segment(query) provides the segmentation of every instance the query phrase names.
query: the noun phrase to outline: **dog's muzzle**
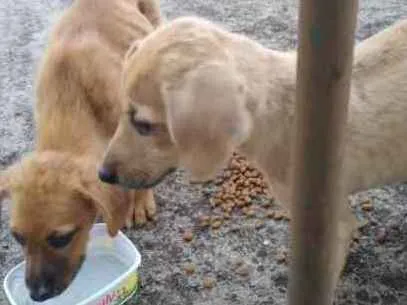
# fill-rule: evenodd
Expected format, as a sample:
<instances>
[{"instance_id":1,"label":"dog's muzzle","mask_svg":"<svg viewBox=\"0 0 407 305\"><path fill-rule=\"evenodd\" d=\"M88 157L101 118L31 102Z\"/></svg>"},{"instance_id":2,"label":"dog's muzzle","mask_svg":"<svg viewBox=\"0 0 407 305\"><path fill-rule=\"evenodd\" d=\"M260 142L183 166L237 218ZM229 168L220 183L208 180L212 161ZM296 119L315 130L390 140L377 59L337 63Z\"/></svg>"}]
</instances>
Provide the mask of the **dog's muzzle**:
<instances>
[{"instance_id":1,"label":"dog's muzzle","mask_svg":"<svg viewBox=\"0 0 407 305\"><path fill-rule=\"evenodd\" d=\"M143 189L147 189L152 188L156 186L162 182L166 177L174 172L175 172L176 168L171 168L165 172L157 178L151 181L149 181L144 179L136 180L130 180L123 177L118 177L118 184L126 188L131 189L139 189L137 190Z\"/></svg>"}]
</instances>

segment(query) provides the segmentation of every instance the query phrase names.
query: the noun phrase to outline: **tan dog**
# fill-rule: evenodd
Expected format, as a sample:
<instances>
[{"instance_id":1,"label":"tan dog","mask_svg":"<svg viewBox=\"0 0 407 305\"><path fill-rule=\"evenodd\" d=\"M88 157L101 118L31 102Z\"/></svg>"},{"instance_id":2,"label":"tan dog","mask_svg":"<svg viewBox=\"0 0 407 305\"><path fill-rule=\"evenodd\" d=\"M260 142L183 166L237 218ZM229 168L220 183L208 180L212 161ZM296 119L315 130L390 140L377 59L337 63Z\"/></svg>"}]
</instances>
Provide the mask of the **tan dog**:
<instances>
[{"instance_id":1,"label":"tan dog","mask_svg":"<svg viewBox=\"0 0 407 305\"><path fill-rule=\"evenodd\" d=\"M108 226L110 235L115 235L125 222L129 225L134 221L142 223L153 216L156 208L152 190L129 191L100 182L97 175L97 167L110 138L116 129L121 111L119 99L120 77L124 55L133 41L144 37L160 23L159 4L154 0L76 0L64 14L52 34L37 81L37 100L35 112L37 126L36 147L35 152L1 174L0 192L3 196L11 195L13 203L11 211L11 230L16 239L23 247L26 260L26 280L32 299L42 301L60 294L70 283L79 269L85 253L89 230L100 212Z\"/></svg>"},{"instance_id":2,"label":"tan dog","mask_svg":"<svg viewBox=\"0 0 407 305\"><path fill-rule=\"evenodd\" d=\"M292 130L295 107L296 52L284 53L266 49L257 43L240 35L232 34L204 20L195 18L180 18L160 28L134 45L125 62L123 86L123 99L125 111L105 156L104 169L117 177L118 182L129 187L142 188L154 185L173 168L181 166L189 170L195 180L205 180L213 177L235 149L252 158L265 173L278 199L290 206L290 178ZM379 185L407 179L407 21L402 21L363 42L356 47L347 132L347 140L345 160L347 188L349 193ZM332 244L336 249L337 256L331 276L337 281L345 260L352 231L357 227L357 222L346 203L341 207L340 224L340 235Z\"/></svg>"}]
</instances>

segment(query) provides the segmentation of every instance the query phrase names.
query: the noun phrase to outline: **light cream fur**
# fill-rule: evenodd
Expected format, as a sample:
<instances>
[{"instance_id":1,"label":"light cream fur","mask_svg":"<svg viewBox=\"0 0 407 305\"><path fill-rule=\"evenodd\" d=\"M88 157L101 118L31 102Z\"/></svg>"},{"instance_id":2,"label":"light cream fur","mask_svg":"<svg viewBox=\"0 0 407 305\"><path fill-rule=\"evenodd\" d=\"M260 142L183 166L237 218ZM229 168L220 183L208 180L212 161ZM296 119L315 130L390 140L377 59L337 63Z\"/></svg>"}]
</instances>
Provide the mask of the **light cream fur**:
<instances>
[{"instance_id":1,"label":"light cream fur","mask_svg":"<svg viewBox=\"0 0 407 305\"><path fill-rule=\"evenodd\" d=\"M134 222L143 223L154 216L156 209L152 190L131 191L102 183L98 178L97 169L107 145L117 126L121 111L120 96L120 79L123 57L133 41L144 37L160 24L159 2L155 0L75 0L70 8L66 10L52 32L43 59L37 79L35 113L36 130L35 151L0 174L0 197L10 196L12 200L10 225L13 233L23 246L27 262L27 282L31 291L43 280L48 279L43 285L55 285L53 293L58 294L68 286L80 265L80 257L85 254L88 233L98 214L102 215L112 237L125 223L130 227ZM47 242L51 236L67 234L69 229L77 232L71 243L62 249L55 249Z\"/></svg>"},{"instance_id":2,"label":"light cream fur","mask_svg":"<svg viewBox=\"0 0 407 305\"><path fill-rule=\"evenodd\" d=\"M180 166L189 170L193 179L204 180L212 177L225 163L232 151L237 150L251 158L264 172L272 187L274 195L289 208L290 202L290 169L295 105L296 53L270 50L243 36L231 33L207 21L197 18L188 17L175 20L161 27L136 45L127 57L124 70L123 87L123 102L129 114L124 115L105 155L104 166L118 170L122 184L142 187L156 181L168 168ZM407 179L407 21L401 21L357 45L354 60L348 122L346 132L346 150L344 162L348 193ZM345 202L340 211L340 236L331 244L337 247L337 259L331 276L337 280L345 260L351 235L358 223ZM138 132L137 123L141 121L153 122L154 132L146 136Z\"/></svg>"}]
</instances>

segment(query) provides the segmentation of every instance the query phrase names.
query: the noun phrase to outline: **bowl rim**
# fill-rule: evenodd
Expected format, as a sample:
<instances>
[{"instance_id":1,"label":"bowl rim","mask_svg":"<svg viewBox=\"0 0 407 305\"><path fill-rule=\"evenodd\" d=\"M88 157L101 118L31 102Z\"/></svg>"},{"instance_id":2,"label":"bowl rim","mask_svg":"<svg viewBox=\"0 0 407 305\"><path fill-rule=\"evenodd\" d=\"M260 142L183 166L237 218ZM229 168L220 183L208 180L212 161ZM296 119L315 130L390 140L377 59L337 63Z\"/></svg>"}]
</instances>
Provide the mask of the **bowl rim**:
<instances>
[{"instance_id":1,"label":"bowl rim","mask_svg":"<svg viewBox=\"0 0 407 305\"><path fill-rule=\"evenodd\" d=\"M119 238L129 245L135 255L134 259L134 263L124 273L95 293L87 297L78 303L73 305L86 305L93 301L98 299L118 285L130 275L136 271L141 263L141 256L135 245L131 241L120 229L117 235L112 238L107 235L109 238L114 239ZM11 275L19 268L25 264L25 260L24 260L9 270L4 279L3 283L3 287L6 295L11 305L21 305L16 303L12 295L10 290L8 288L8 284L10 280ZM90 235L92 230L99 229L103 227L107 229L106 223L97 223L92 226L90 233ZM133 291L126 300L134 294Z\"/></svg>"}]
</instances>

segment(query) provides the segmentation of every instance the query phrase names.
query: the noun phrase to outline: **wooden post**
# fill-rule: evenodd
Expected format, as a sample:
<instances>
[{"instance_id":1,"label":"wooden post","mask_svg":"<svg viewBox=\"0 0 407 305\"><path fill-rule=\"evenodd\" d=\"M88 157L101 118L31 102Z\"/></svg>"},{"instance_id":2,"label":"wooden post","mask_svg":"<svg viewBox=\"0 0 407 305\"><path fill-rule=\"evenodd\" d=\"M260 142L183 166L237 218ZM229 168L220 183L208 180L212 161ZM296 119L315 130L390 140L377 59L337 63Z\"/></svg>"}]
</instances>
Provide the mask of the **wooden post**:
<instances>
[{"instance_id":1,"label":"wooden post","mask_svg":"<svg viewBox=\"0 0 407 305\"><path fill-rule=\"evenodd\" d=\"M299 41L297 73L297 102L295 146L293 173L293 185L292 255L289 292L289 305L332 305L335 280L331 271L333 255L332 246L338 231L336 208L347 198L342 185L342 164L344 129L347 118L347 109L349 97L351 72L353 59L354 38L358 5L358 0L301 0L299 19Z\"/></svg>"}]
</instances>

